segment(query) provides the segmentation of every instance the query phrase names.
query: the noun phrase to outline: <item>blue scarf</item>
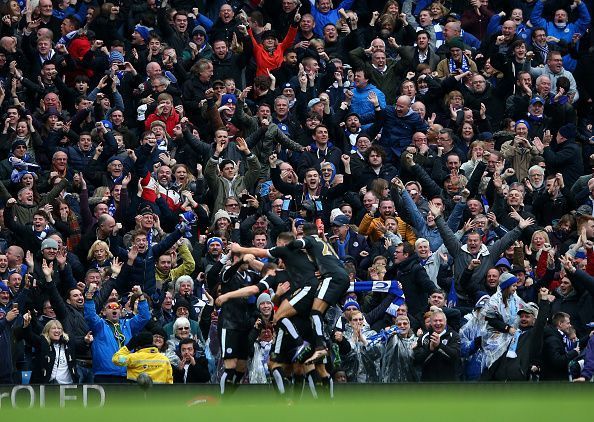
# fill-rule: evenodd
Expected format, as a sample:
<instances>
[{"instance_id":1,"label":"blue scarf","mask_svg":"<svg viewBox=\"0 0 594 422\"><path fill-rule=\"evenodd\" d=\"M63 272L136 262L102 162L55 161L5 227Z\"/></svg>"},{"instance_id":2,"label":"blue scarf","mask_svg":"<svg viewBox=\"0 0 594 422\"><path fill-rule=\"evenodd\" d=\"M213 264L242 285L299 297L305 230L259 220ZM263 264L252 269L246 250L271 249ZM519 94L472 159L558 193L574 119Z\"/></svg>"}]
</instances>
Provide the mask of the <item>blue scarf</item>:
<instances>
[{"instance_id":1,"label":"blue scarf","mask_svg":"<svg viewBox=\"0 0 594 422\"><path fill-rule=\"evenodd\" d=\"M519 329L517 329L507 351L506 357L514 359L518 357L516 352L518 343L520 337L524 332Z\"/></svg>"},{"instance_id":2,"label":"blue scarf","mask_svg":"<svg viewBox=\"0 0 594 422\"><path fill-rule=\"evenodd\" d=\"M457 306L458 298L457 293L455 287L455 282L453 277L451 280L450 290L448 294L447 301L447 306L451 308L455 307Z\"/></svg>"},{"instance_id":3,"label":"blue scarf","mask_svg":"<svg viewBox=\"0 0 594 422\"><path fill-rule=\"evenodd\" d=\"M116 212L116 208L114 199L111 199L108 205L108 212L110 216L114 217Z\"/></svg>"},{"instance_id":4,"label":"blue scarf","mask_svg":"<svg viewBox=\"0 0 594 422\"><path fill-rule=\"evenodd\" d=\"M346 247L348 244L350 237L350 231L349 233L348 231L346 236L345 241L341 242L338 238L337 243L338 251L338 255L341 260L346 256Z\"/></svg>"},{"instance_id":5,"label":"blue scarf","mask_svg":"<svg viewBox=\"0 0 594 422\"><path fill-rule=\"evenodd\" d=\"M469 65L468 60L465 55L462 55L462 60L459 68L458 68L457 64L454 60L450 58L448 61L449 72L450 74L451 75L455 73L457 69L461 69L464 72L471 70Z\"/></svg>"},{"instance_id":6,"label":"blue scarf","mask_svg":"<svg viewBox=\"0 0 594 422\"><path fill-rule=\"evenodd\" d=\"M559 332L562 336L565 346L565 351L568 352L569 352L575 349L577 345L577 341L574 341L569 338L566 334L559 330L558 329Z\"/></svg>"}]
</instances>

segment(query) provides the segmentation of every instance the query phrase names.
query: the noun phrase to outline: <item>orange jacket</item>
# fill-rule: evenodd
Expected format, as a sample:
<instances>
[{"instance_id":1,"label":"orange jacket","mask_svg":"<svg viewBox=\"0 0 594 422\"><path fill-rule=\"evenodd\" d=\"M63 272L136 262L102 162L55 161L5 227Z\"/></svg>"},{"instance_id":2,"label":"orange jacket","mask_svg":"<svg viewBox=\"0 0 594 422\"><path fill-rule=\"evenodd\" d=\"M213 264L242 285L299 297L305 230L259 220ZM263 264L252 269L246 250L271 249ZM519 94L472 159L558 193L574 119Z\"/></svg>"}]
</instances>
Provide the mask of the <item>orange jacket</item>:
<instances>
[{"instance_id":1,"label":"orange jacket","mask_svg":"<svg viewBox=\"0 0 594 422\"><path fill-rule=\"evenodd\" d=\"M266 51L262 45L257 42L253 35L251 28L248 31L253 47L253 53L257 67L256 76L267 75L267 71L272 71L280 67L283 61L284 51L292 46L297 33L297 27L292 25L291 25L284 39L277 47L272 54Z\"/></svg>"}]
</instances>

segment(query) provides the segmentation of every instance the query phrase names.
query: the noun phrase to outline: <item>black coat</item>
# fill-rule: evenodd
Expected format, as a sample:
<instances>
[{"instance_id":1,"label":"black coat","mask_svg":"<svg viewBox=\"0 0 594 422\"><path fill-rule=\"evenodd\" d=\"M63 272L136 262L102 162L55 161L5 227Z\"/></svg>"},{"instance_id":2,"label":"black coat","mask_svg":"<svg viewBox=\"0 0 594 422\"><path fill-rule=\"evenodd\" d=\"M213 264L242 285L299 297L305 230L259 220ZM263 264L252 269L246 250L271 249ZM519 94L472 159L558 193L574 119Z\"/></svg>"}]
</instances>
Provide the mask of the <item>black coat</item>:
<instances>
[{"instance_id":1,"label":"black coat","mask_svg":"<svg viewBox=\"0 0 594 422\"><path fill-rule=\"evenodd\" d=\"M184 379L184 375L185 371L176 367L173 370L173 379L174 383L178 384L189 383L206 383L210 381L210 374L208 368L208 364L207 360L205 356L201 356L199 357L195 357L196 364L188 366L188 372L185 382Z\"/></svg>"},{"instance_id":2,"label":"black coat","mask_svg":"<svg viewBox=\"0 0 594 422\"><path fill-rule=\"evenodd\" d=\"M544 148L543 154L547 168L547 174L551 174L562 173L565 186L572 186L583 173L583 167L581 150L578 144L573 140L568 139L561 144L556 145L553 143L548 147Z\"/></svg>"},{"instance_id":3,"label":"black coat","mask_svg":"<svg viewBox=\"0 0 594 422\"><path fill-rule=\"evenodd\" d=\"M30 326L22 330L26 341L35 348L34 365L33 364L32 382L35 383L45 384L49 383L53 368L55 364L57 349L56 345L48 343L45 337L35 334ZM77 383L76 363L74 356L74 347L70 341L66 341L62 336L60 343L63 347L65 357L73 383Z\"/></svg>"},{"instance_id":4,"label":"black coat","mask_svg":"<svg viewBox=\"0 0 594 422\"><path fill-rule=\"evenodd\" d=\"M587 327L586 324L594 320L594 278L582 270L578 270L572 274L568 274L574 288L577 292L579 297L578 307L577 305L578 315L576 316L570 314L572 317L572 324L575 328L580 338L590 332L591 328Z\"/></svg>"},{"instance_id":5,"label":"black coat","mask_svg":"<svg viewBox=\"0 0 594 422\"><path fill-rule=\"evenodd\" d=\"M491 366L483 375L482 380L507 381L527 381L531 373L530 370L532 365L541 366L541 354L544 330L547 319L550 314L550 302L546 301L539 301L539 313L534 327L527 330L519 337L516 349L517 358L508 358L506 352L496 361Z\"/></svg>"},{"instance_id":6,"label":"black coat","mask_svg":"<svg viewBox=\"0 0 594 422\"><path fill-rule=\"evenodd\" d=\"M47 294L56 314L57 319L62 323L64 330L70 336L70 343L73 347L71 351L75 358L87 360L91 360L91 350L88 344L83 339L90 330L84 316L83 310L78 310L72 305L65 302L60 295L53 282L48 287Z\"/></svg>"},{"instance_id":7,"label":"black coat","mask_svg":"<svg viewBox=\"0 0 594 422\"><path fill-rule=\"evenodd\" d=\"M427 300L429 296L435 289L435 285L430 279L426 271L421 265L417 254L414 254L409 257L399 264L392 266L386 273L385 279L390 280L398 280L402 285L402 289L405 295L405 299L409 309L409 314L414 315L420 314L427 304Z\"/></svg>"},{"instance_id":8,"label":"black coat","mask_svg":"<svg viewBox=\"0 0 594 422\"><path fill-rule=\"evenodd\" d=\"M432 352L429 345L431 332L425 333L418 341L417 346L414 351L414 355L415 363L421 366L421 381L454 381L458 380L458 371L460 356L460 336L455 332L448 329L441 337L441 341L438 347Z\"/></svg>"},{"instance_id":9,"label":"black coat","mask_svg":"<svg viewBox=\"0 0 594 422\"><path fill-rule=\"evenodd\" d=\"M390 183L392 179L398 175L398 170L393 165L389 163L385 163L380 167L379 174L367 163L364 168L362 173L358 179L357 188L364 186L366 186L368 190L370 190L371 184L375 179L383 179Z\"/></svg>"},{"instance_id":10,"label":"black coat","mask_svg":"<svg viewBox=\"0 0 594 422\"><path fill-rule=\"evenodd\" d=\"M579 354L576 350L566 351L565 345L562 334L554 327L546 327L544 334L543 353L542 380L568 380L568 366L571 360L575 359Z\"/></svg>"}]
</instances>

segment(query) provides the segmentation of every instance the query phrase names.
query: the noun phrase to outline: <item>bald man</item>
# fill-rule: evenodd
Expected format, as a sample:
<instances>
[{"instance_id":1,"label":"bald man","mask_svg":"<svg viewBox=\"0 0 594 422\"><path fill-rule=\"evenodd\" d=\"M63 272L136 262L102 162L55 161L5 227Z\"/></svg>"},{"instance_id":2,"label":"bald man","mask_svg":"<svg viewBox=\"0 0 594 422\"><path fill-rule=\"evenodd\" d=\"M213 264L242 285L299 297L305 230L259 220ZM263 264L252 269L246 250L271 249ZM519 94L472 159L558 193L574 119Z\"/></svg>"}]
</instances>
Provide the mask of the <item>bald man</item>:
<instances>
[{"instance_id":1,"label":"bald man","mask_svg":"<svg viewBox=\"0 0 594 422\"><path fill-rule=\"evenodd\" d=\"M386 151L386 161L398 165L399 158L402 152L411 142L412 137L415 132L420 132L427 133L428 127L427 123L411 108L411 97L404 95L397 98L395 106L389 105L383 110L384 116L383 132L381 137L379 143Z\"/></svg>"}]
</instances>

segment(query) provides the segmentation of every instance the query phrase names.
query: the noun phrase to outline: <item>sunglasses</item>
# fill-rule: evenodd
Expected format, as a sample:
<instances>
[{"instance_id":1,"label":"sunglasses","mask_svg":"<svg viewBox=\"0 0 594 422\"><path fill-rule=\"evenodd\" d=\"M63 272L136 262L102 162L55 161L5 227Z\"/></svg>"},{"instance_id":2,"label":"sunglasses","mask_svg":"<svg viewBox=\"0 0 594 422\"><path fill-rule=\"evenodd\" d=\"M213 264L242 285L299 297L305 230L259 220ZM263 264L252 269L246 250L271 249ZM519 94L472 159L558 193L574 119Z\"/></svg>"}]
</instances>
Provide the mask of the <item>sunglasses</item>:
<instances>
[{"instance_id":1,"label":"sunglasses","mask_svg":"<svg viewBox=\"0 0 594 422\"><path fill-rule=\"evenodd\" d=\"M114 302L110 302L112 303L108 303L106 306L107 309L114 310L120 309L121 307L120 305Z\"/></svg>"},{"instance_id":2,"label":"sunglasses","mask_svg":"<svg viewBox=\"0 0 594 422\"><path fill-rule=\"evenodd\" d=\"M181 330L190 330L190 327L179 327L176 329Z\"/></svg>"}]
</instances>

